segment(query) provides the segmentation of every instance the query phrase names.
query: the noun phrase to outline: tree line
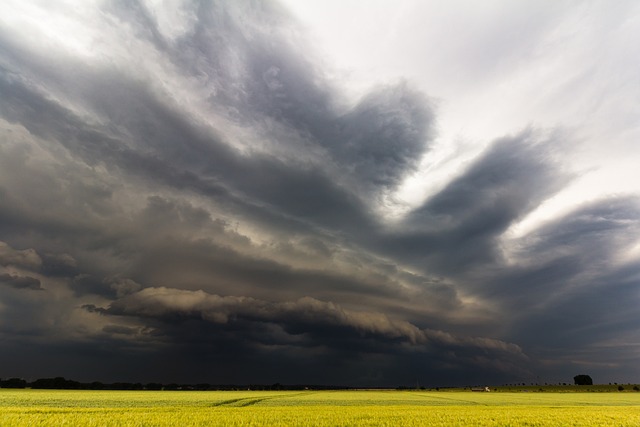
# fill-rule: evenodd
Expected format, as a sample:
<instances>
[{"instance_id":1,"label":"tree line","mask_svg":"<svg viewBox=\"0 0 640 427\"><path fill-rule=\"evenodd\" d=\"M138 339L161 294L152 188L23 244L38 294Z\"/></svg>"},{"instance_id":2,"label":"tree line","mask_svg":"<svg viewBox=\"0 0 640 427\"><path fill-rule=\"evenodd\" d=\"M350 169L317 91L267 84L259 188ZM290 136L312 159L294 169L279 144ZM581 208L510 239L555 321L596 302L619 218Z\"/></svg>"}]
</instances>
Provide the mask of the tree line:
<instances>
[{"instance_id":1,"label":"tree line","mask_svg":"<svg viewBox=\"0 0 640 427\"><path fill-rule=\"evenodd\" d=\"M75 390L186 390L200 391L215 390L318 390L341 389L348 389L348 387L344 387L317 385L307 385L303 384L293 385L283 385L279 383L268 385L260 384L238 385L231 384L223 385L214 385L206 383L193 384L161 383L134 383L124 382L104 383L96 381L88 383L84 383L59 377L53 378L43 378L30 382L20 378L0 379L0 388L11 388L52 389Z\"/></svg>"}]
</instances>

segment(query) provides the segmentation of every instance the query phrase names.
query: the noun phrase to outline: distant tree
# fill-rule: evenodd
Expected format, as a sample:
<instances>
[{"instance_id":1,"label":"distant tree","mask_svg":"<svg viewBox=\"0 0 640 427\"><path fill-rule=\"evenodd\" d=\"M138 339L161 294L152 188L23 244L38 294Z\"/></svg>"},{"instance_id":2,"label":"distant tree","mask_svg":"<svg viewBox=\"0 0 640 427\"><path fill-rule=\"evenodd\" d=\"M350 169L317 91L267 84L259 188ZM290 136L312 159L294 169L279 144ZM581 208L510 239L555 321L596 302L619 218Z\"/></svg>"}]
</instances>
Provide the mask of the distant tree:
<instances>
[{"instance_id":1,"label":"distant tree","mask_svg":"<svg viewBox=\"0 0 640 427\"><path fill-rule=\"evenodd\" d=\"M24 388L28 385L27 384L26 380L19 378L11 378L9 379L0 381L0 387L5 388Z\"/></svg>"},{"instance_id":2,"label":"distant tree","mask_svg":"<svg viewBox=\"0 0 640 427\"><path fill-rule=\"evenodd\" d=\"M577 385L593 385L593 383L592 379L589 375L582 374L574 376L574 384Z\"/></svg>"},{"instance_id":3,"label":"distant tree","mask_svg":"<svg viewBox=\"0 0 640 427\"><path fill-rule=\"evenodd\" d=\"M633 388L634 391L640 391L640 389L636 384Z\"/></svg>"},{"instance_id":4,"label":"distant tree","mask_svg":"<svg viewBox=\"0 0 640 427\"><path fill-rule=\"evenodd\" d=\"M81 384L79 382L71 380L67 380L63 377L57 377L53 378L44 378L38 379L32 383L31 382L31 387L35 389L77 389L81 388Z\"/></svg>"},{"instance_id":5,"label":"distant tree","mask_svg":"<svg viewBox=\"0 0 640 427\"><path fill-rule=\"evenodd\" d=\"M117 390L143 390L144 386L140 383L118 382L116 382L106 386L108 389Z\"/></svg>"},{"instance_id":6,"label":"distant tree","mask_svg":"<svg viewBox=\"0 0 640 427\"><path fill-rule=\"evenodd\" d=\"M623 391L624 389L625 388L621 385L619 386L618 387L618 391Z\"/></svg>"}]
</instances>

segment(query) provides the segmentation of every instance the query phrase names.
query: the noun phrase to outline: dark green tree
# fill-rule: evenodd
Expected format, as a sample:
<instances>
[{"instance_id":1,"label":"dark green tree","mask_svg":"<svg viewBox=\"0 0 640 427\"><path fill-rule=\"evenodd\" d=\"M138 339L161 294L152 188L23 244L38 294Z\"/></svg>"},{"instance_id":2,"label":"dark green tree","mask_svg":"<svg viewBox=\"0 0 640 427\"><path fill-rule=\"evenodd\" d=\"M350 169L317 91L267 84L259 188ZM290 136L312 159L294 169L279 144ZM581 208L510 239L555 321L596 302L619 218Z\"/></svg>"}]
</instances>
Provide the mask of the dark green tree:
<instances>
[{"instance_id":1,"label":"dark green tree","mask_svg":"<svg viewBox=\"0 0 640 427\"><path fill-rule=\"evenodd\" d=\"M162 384L158 383L149 383L144 387L148 390L162 390L163 386Z\"/></svg>"},{"instance_id":2,"label":"dark green tree","mask_svg":"<svg viewBox=\"0 0 640 427\"><path fill-rule=\"evenodd\" d=\"M577 385L593 385L593 381L591 377L589 375L582 374L574 376L574 384Z\"/></svg>"},{"instance_id":3,"label":"dark green tree","mask_svg":"<svg viewBox=\"0 0 640 427\"><path fill-rule=\"evenodd\" d=\"M24 388L27 386L27 382L23 379L19 378L11 378L4 380L0 381L0 387L3 388Z\"/></svg>"}]
</instances>

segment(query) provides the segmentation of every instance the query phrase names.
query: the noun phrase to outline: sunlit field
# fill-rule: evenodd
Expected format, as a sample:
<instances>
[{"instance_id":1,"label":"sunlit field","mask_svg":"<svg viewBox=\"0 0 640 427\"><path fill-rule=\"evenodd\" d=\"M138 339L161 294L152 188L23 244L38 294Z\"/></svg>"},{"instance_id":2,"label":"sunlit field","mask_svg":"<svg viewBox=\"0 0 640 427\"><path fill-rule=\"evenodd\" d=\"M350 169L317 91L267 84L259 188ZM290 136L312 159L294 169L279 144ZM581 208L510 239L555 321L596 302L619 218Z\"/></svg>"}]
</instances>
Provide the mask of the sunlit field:
<instances>
[{"instance_id":1,"label":"sunlit field","mask_svg":"<svg viewBox=\"0 0 640 427\"><path fill-rule=\"evenodd\" d=\"M640 393L531 393L499 392L495 393L400 391L223 391L192 392L172 391L71 391L13 390L1 389L0 394L0 426L7 426L232 426L260 426L265 425L298 426L412 426L424 425L445 426L491 426L495 425L524 426L640 426Z\"/></svg>"}]
</instances>

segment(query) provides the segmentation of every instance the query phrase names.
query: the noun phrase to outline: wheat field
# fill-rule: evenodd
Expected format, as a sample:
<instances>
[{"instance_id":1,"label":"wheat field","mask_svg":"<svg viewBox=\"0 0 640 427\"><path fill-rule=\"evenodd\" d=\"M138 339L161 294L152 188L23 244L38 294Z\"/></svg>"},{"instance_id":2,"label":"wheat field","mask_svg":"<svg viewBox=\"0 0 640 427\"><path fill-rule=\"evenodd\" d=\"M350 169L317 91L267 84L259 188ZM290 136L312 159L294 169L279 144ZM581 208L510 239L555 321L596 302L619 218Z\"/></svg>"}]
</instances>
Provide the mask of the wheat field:
<instances>
[{"instance_id":1,"label":"wheat field","mask_svg":"<svg viewBox=\"0 0 640 427\"><path fill-rule=\"evenodd\" d=\"M511 392L495 393L405 391L187 391L73 391L50 390L16 390L0 389L0 426L401 426L640 426L640 393L517 393Z\"/></svg>"}]
</instances>

